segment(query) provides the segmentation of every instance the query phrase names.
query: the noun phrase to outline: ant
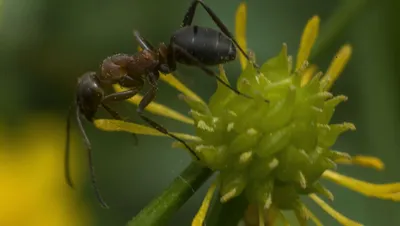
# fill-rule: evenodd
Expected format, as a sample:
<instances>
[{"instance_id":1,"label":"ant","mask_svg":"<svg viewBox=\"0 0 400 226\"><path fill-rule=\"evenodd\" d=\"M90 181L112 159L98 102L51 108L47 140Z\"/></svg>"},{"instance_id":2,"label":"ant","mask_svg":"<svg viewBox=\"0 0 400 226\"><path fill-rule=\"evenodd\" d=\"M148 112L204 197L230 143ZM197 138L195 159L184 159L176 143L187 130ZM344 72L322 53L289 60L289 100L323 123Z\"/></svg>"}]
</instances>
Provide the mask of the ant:
<instances>
[{"instance_id":1,"label":"ant","mask_svg":"<svg viewBox=\"0 0 400 226\"><path fill-rule=\"evenodd\" d=\"M252 98L232 87L224 81L212 70L207 67L225 63L236 59L236 46L245 57L257 68L258 67L238 44L226 27L211 9L200 0L193 0L185 16L180 29L172 34L169 46L161 42L156 49L136 31L133 32L135 38L142 50L133 55L123 54L115 54L104 59L101 65L101 73L87 72L78 79L76 98L73 104L76 108L76 119L87 149L90 169L91 181L97 197L102 206L107 208L107 204L103 200L97 187L95 173L92 160L91 145L83 126L81 117L84 117L87 121L92 122L99 107L103 107L112 117L118 120L122 120L118 113L111 109L107 104L111 102L127 100L140 92L146 82L151 86L139 104L137 112L141 119L157 130L179 141L198 159L197 155L183 140L168 132L168 130L144 115L144 110L154 99L156 95L160 73L166 74L176 71L178 63L195 66L203 70L207 75L215 77L218 81L236 93L247 98ZM191 25L198 3L204 8L222 32L214 29L195 25ZM72 112L72 105L67 118L67 142L65 151L66 181L72 188L72 182L68 171L69 157L69 142L70 120ZM129 89L124 91L106 94L104 87L113 84L117 84Z\"/></svg>"}]
</instances>

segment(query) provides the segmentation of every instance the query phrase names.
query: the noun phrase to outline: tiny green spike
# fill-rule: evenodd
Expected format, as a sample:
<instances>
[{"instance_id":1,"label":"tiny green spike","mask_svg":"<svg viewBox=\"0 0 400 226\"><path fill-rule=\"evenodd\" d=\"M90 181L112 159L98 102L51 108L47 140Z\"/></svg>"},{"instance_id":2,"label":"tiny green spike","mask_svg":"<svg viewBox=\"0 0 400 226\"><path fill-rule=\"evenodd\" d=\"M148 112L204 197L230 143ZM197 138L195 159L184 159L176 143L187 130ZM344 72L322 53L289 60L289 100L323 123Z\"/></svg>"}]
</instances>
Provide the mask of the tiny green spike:
<instances>
[{"instance_id":1,"label":"tiny green spike","mask_svg":"<svg viewBox=\"0 0 400 226\"><path fill-rule=\"evenodd\" d=\"M242 113L242 117L238 117L234 119L235 123L235 131L239 132L240 133L246 133L248 130L248 128L255 128L256 130L260 130L260 131L264 129L262 125L258 122L262 121L266 113L268 112L269 108L269 104L265 103L265 101L264 100L260 100L259 97L255 97L254 104L252 105L248 108Z\"/></svg>"},{"instance_id":2,"label":"tiny green spike","mask_svg":"<svg viewBox=\"0 0 400 226\"><path fill-rule=\"evenodd\" d=\"M192 117L196 123L200 121L211 121L213 120L213 116L212 115L204 114L198 111L192 109L189 113Z\"/></svg>"},{"instance_id":3,"label":"tiny green spike","mask_svg":"<svg viewBox=\"0 0 400 226\"><path fill-rule=\"evenodd\" d=\"M330 161L330 159L326 157L326 152L329 150L318 147L312 151L308 152L308 160L309 160L308 164L303 164L298 168L303 171L302 172L307 180L308 184L312 184L319 179L324 171L328 169L332 169L336 166L334 162Z\"/></svg>"},{"instance_id":4,"label":"tiny green spike","mask_svg":"<svg viewBox=\"0 0 400 226\"><path fill-rule=\"evenodd\" d=\"M207 145L199 144L201 145L196 145L194 149L197 154L201 160L205 162L209 167L210 168L214 170L222 170L226 168L227 164L227 159L229 155L229 151L227 147L225 146L220 146L216 147L212 145Z\"/></svg>"},{"instance_id":5,"label":"tiny green spike","mask_svg":"<svg viewBox=\"0 0 400 226\"><path fill-rule=\"evenodd\" d=\"M261 139L256 149L255 150L258 155L262 157L266 157L274 155L274 154L283 149L289 144L291 136L291 133L292 129L290 125L279 130L269 133L265 133L263 137Z\"/></svg>"},{"instance_id":6,"label":"tiny green spike","mask_svg":"<svg viewBox=\"0 0 400 226\"><path fill-rule=\"evenodd\" d=\"M297 174L297 181L302 188L305 189L307 186L307 181L305 175L300 171L298 171Z\"/></svg>"},{"instance_id":7,"label":"tiny green spike","mask_svg":"<svg viewBox=\"0 0 400 226\"><path fill-rule=\"evenodd\" d=\"M274 170L279 164L279 160L274 157L270 157L272 158L254 158L251 165L249 167L249 177L255 180L263 180L267 177L270 176L270 172Z\"/></svg>"},{"instance_id":8,"label":"tiny green spike","mask_svg":"<svg viewBox=\"0 0 400 226\"><path fill-rule=\"evenodd\" d=\"M252 183L248 185L245 192L247 197L251 203L255 203L262 204L264 208L265 209L266 209L271 205L272 201L273 180L271 178L268 180L262 180L258 181L254 179Z\"/></svg>"},{"instance_id":9,"label":"tiny green spike","mask_svg":"<svg viewBox=\"0 0 400 226\"><path fill-rule=\"evenodd\" d=\"M184 95L185 94L180 94L178 97L182 100L184 100L190 107L192 109L202 114L209 115L211 115L211 113L208 107L205 103L200 102L189 97Z\"/></svg>"},{"instance_id":10,"label":"tiny green spike","mask_svg":"<svg viewBox=\"0 0 400 226\"><path fill-rule=\"evenodd\" d=\"M332 146L336 141L339 135L346 131L351 130L355 130L355 128L354 124L350 123L344 123L342 124L334 124L327 126L329 125L318 125L319 134L318 141L319 145L322 147L328 148Z\"/></svg>"},{"instance_id":11,"label":"tiny green spike","mask_svg":"<svg viewBox=\"0 0 400 226\"><path fill-rule=\"evenodd\" d=\"M303 87L308 93L317 93L321 91L320 84L320 80L323 74L321 73L323 72L320 72L313 76L313 78L307 84L307 85Z\"/></svg>"},{"instance_id":12,"label":"tiny green spike","mask_svg":"<svg viewBox=\"0 0 400 226\"><path fill-rule=\"evenodd\" d=\"M289 65L287 53L287 45L284 43L280 52L278 56L270 59L265 63L261 66L260 70L264 75L269 80L273 82L281 80L286 78L289 77Z\"/></svg>"},{"instance_id":13,"label":"tiny green spike","mask_svg":"<svg viewBox=\"0 0 400 226\"><path fill-rule=\"evenodd\" d=\"M338 104L347 100L347 97L343 95L339 95L341 96L337 96L329 100L327 100L324 104L324 110L322 114L319 114L318 118L318 122L322 124L328 124L330 121L332 117L335 110L335 108Z\"/></svg>"},{"instance_id":14,"label":"tiny green spike","mask_svg":"<svg viewBox=\"0 0 400 226\"><path fill-rule=\"evenodd\" d=\"M229 146L230 151L233 153L239 153L247 151L257 144L261 134L255 129L254 128L250 128L245 132L240 134L234 139L233 140Z\"/></svg>"},{"instance_id":15,"label":"tiny green spike","mask_svg":"<svg viewBox=\"0 0 400 226\"><path fill-rule=\"evenodd\" d=\"M317 144L318 138L318 132L317 127L314 121L308 120L297 120L292 122L292 135L291 140L292 144L301 149L303 149L307 151L309 150L313 150Z\"/></svg>"},{"instance_id":16,"label":"tiny green spike","mask_svg":"<svg viewBox=\"0 0 400 226\"><path fill-rule=\"evenodd\" d=\"M282 151L278 154L279 165L276 170L276 174L277 178L283 181L292 182L297 182L298 180L298 173L299 169L301 169L305 166L309 166L311 163L308 155L304 150L300 149L297 148L293 146L289 146L288 148Z\"/></svg>"},{"instance_id":17,"label":"tiny green spike","mask_svg":"<svg viewBox=\"0 0 400 226\"><path fill-rule=\"evenodd\" d=\"M323 158L323 161L321 163L324 167L324 168L332 170L336 170L337 168L337 164L329 158Z\"/></svg>"},{"instance_id":18,"label":"tiny green spike","mask_svg":"<svg viewBox=\"0 0 400 226\"><path fill-rule=\"evenodd\" d=\"M265 75L258 73L257 72L255 68L254 68L252 64L249 64L239 77L238 81L237 82L237 87L240 92L247 94L251 96L252 96L258 92L260 92L261 88L270 82L263 76Z\"/></svg>"},{"instance_id":19,"label":"tiny green spike","mask_svg":"<svg viewBox=\"0 0 400 226\"><path fill-rule=\"evenodd\" d=\"M323 92L319 92L313 95L312 95L305 100L312 102L319 101L323 101L325 100L333 97L333 94L329 92L325 91Z\"/></svg>"},{"instance_id":20,"label":"tiny green spike","mask_svg":"<svg viewBox=\"0 0 400 226\"><path fill-rule=\"evenodd\" d=\"M303 203L300 202L302 201L297 201L293 209L295 213L297 219L300 225L301 226L307 226L307 222L309 218L308 212L307 211Z\"/></svg>"},{"instance_id":21,"label":"tiny green spike","mask_svg":"<svg viewBox=\"0 0 400 226\"><path fill-rule=\"evenodd\" d=\"M293 66L293 57L290 55L289 54L287 58L288 64L288 71L289 73L292 72Z\"/></svg>"},{"instance_id":22,"label":"tiny green spike","mask_svg":"<svg viewBox=\"0 0 400 226\"><path fill-rule=\"evenodd\" d=\"M248 165L252 159L253 153L252 151L248 151L248 152L241 153L238 160L238 165Z\"/></svg>"},{"instance_id":23,"label":"tiny green spike","mask_svg":"<svg viewBox=\"0 0 400 226\"><path fill-rule=\"evenodd\" d=\"M291 118L293 110L294 110L294 105L296 94L296 90L294 86L290 86L287 91L286 98L279 100L281 101L272 102L270 106L269 111L262 120L261 125L264 128L264 132L269 132L283 127L288 124Z\"/></svg>"},{"instance_id":24,"label":"tiny green spike","mask_svg":"<svg viewBox=\"0 0 400 226\"><path fill-rule=\"evenodd\" d=\"M233 171L245 171L250 164L251 166L252 161L254 156L252 150L249 150L249 151L238 154L233 156L231 154L229 157L229 166L227 163L226 167Z\"/></svg>"},{"instance_id":25,"label":"tiny green spike","mask_svg":"<svg viewBox=\"0 0 400 226\"><path fill-rule=\"evenodd\" d=\"M225 132L225 125L220 118L214 117L210 115L206 115L196 111L192 110L191 109L190 113L193 118L194 118L197 135L201 137L205 142L210 144L219 145L224 143L224 139L226 135Z\"/></svg>"},{"instance_id":26,"label":"tiny green spike","mask_svg":"<svg viewBox=\"0 0 400 226\"><path fill-rule=\"evenodd\" d=\"M224 85L223 85L219 82L217 82L217 87L216 91L211 97L208 106L213 115L220 115L224 112L225 108L225 107L237 94L235 93ZM224 70L222 66L220 66L220 78L228 84L229 84L229 82L227 78Z\"/></svg>"},{"instance_id":27,"label":"tiny green spike","mask_svg":"<svg viewBox=\"0 0 400 226\"><path fill-rule=\"evenodd\" d=\"M245 97L238 95L237 95L227 104L226 109L226 113L231 116L229 116L229 120L239 120L243 117L245 117L244 112L245 112L250 108L253 106L257 105L257 103L255 101L246 99Z\"/></svg>"},{"instance_id":28,"label":"tiny green spike","mask_svg":"<svg viewBox=\"0 0 400 226\"><path fill-rule=\"evenodd\" d=\"M245 173L235 172L231 172L221 171L220 177L221 183L221 191L220 189L221 196L220 200L223 204L224 203L237 196L241 194L246 186L247 182L247 177L243 174Z\"/></svg>"},{"instance_id":29,"label":"tiny green spike","mask_svg":"<svg viewBox=\"0 0 400 226\"><path fill-rule=\"evenodd\" d=\"M335 151L332 150L327 153L327 157L335 161L335 160L340 159L346 159L350 160L352 159L351 155L348 154L348 153L336 151Z\"/></svg>"},{"instance_id":30,"label":"tiny green spike","mask_svg":"<svg viewBox=\"0 0 400 226\"><path fill-rule=\"evenodd\" d=\"M319 182L318 181L316 182L312 185L313 187L316 191L316 192L325 196L330 200L333 201L334 199L334 197L332 193Z\"/></svg>"}]
</instances>

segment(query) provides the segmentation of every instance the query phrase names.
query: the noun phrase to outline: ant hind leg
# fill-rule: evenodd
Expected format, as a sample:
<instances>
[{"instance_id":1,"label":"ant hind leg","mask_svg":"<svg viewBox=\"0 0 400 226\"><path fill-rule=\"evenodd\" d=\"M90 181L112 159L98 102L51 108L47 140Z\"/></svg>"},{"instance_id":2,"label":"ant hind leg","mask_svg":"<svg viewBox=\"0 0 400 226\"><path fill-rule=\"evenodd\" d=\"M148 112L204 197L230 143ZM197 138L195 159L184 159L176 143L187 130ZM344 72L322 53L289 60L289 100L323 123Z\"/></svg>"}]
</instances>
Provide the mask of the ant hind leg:
<instances>
[{"instance_id":1,"label":"ant hind leg","mask_svg":"<svg viewBox=\"0 0 400 226\"><path fill-rule=\"evenodd\" d=\"M137 109L137 112L142 119L151 126L160 132L167 135L183 144L196 158L198 160L200 159L199 158L192 148L183 140L180 138L168 132L168 130L154 121L144 115L144 110L151 101L153 101L156 95L157 89L157 82L159 74L158 70L157 72L153 72L148 74L148 80L151 86L149 90L144 96L139 105Z\"/></svg>"},{"instance_id":2,"label":"ant hind leg","mask_svg":"<svg viewBox=\"0 0 400 226\"><path fill-rule=\"evenodd\" d=\"M249 62L251 62L256 69L260 68L259 67L249 56L242 48L237 42L233 35L232 34L226 26L221 20L213 11L210 7L209 7L201 0L193 0L189 8L184 17L181 27L187 26L191 26L194 17L196 8L199 3L202 7L203 7L214 22L223 33L233 41L235 45L239 50L246 58Z\"/></svg>"}]
</instances>

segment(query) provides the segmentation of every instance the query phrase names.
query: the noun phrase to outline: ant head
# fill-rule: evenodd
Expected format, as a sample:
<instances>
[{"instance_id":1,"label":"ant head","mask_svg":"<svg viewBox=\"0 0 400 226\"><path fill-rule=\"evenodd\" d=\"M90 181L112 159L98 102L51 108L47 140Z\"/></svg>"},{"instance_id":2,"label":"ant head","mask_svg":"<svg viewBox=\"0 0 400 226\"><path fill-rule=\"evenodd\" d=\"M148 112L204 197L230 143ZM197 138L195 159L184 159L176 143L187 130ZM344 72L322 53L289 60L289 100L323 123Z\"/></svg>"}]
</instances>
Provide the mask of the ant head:
<instances>
[{"instance_id":1,"label":"ant head","mask_svg":"<svg viewBox=\"0 0 400 226\"><path fill-rule=\"evenodd\" d=\"M88 121L92 121L93 118L104 96L104 91L97 77L95 72L87 72L81 76L78 80L77 91L76 95L77 105L80 111L85 117Z\"/></svg>"}]
</instances>

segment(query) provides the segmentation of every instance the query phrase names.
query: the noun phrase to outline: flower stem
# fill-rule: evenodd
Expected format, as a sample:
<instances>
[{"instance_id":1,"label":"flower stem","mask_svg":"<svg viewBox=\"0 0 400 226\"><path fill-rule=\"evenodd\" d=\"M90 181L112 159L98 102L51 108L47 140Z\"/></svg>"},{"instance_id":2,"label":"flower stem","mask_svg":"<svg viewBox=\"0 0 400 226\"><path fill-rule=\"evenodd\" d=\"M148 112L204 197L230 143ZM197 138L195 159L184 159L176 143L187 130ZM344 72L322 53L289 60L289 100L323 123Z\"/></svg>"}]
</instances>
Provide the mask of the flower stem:
<instances>
[{"instance_id":1,"label":"flower stem","mask_svg":"<svg viewBox=\"0 0 400 226\"><path fill-rule=\"evenodd\" d=\"M237 225L239 221L243 218L243 214L249 204L247 199L245 195L243 193L237 197L233 198L233 199L226 203L220 203L220 197L215 198L211 208L210 208L206 218L206 223L205 225L209 226L232 225Z\"/></svg>"},{"instance_id":2,"label":"flower stem","mask_svg":"<svg viewBox=\"0 0 400 226\"><path fill-rule=\"evenodd\" d=\"M127 223L127 226L154 226L165 225L171 217L201 186L212 174L211 170L202 166L195 162L191 162L183 171L169 186L163 193L150 202L140 213Z\"/></svg>"}]
</instances>

